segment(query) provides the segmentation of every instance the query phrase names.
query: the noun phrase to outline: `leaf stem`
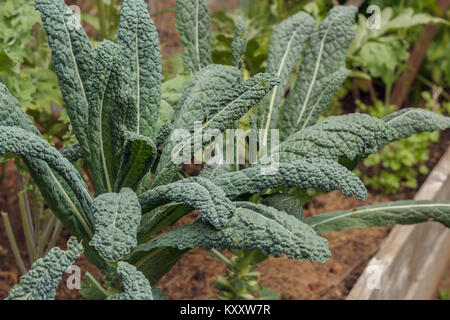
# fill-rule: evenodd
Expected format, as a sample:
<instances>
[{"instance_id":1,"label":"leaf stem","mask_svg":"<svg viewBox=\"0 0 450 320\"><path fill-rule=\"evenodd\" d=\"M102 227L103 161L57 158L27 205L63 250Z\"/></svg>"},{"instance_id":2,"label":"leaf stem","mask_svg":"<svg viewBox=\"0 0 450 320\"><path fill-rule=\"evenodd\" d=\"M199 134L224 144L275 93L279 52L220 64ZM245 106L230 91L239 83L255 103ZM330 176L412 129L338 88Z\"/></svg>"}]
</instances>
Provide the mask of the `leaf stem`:
<instances>
[{"instance_id":1,"label":"leaf stem","mask_svg":"<svg viewBox=\"0 0 450 320\"><path fill-rule=\"evenodd\" d=\"M215 250L214 248L209 250L209 253L214 256L219 260L221 261L228 266L231 266L231 261L227 258L221 253L216 249Z\"/></svg>"},{"instance_id":2,"label":"leaf stem","mask_svg":"<svg viewBox=\"0 0 450 320\"><path fill-rule=\"evenodd\" d=\"M48 243L44 256L55 246L60 234L63 227L62 223L58 220L56 220L52 235L49 242Z\"/></svg>"},{"instance_id":3,"label":"leaf stem","mask_svg":"<svg viewBox=\"0 0 450 320\"><path fill-rule=\"evenodd\" d=\"M85 279L88 279L91 283L95 285L96 289L98 289L106 298L109 294L108 292L99 281L98 279L94 277L91 273L87 271L85 275Z\"/></svg>"},{"instance_id":4,"label":"leaf stem","mask_svg":"<svg viewBox=\"0 0 450 320\"><path fill-rule=\"evenodd\" d=\"M11 248L16 261L17 266L18 266L21 273L24 274L27 272L22 258L19 251L12 228L10 223L9 218L7 213L2 211L1 213L7 236L10 243Z\"/></svg>"},{"instance_id":5,"label":"leaf stem","mask_svg":"<svg viewBox=\"0 0 450 320\"><path fill-rule=\"evenodd\" d=\"M37 259L35 244L33 240L34 238L31 230L32 220L31 222L27 213L25 197L24 195L25 191L20 191L18 194L20 213L23 226L23 229L25 237L27 250L29 255L29 259L31 264Z\"/></svg>"},{"instance_id":6,"label":"leaf stem","mask_svg":"<svg viewBox=\"0 0 450 320\"><path fill-rule=\"evenodd\" d=\"M50 237L52 229L53 229L56 224L56 219L55 215L52 214L47 220L40 236L40 241L38 245L38 256L42 256L43 254L45 244L46 244Z\"/></svg>"}]
</instances>

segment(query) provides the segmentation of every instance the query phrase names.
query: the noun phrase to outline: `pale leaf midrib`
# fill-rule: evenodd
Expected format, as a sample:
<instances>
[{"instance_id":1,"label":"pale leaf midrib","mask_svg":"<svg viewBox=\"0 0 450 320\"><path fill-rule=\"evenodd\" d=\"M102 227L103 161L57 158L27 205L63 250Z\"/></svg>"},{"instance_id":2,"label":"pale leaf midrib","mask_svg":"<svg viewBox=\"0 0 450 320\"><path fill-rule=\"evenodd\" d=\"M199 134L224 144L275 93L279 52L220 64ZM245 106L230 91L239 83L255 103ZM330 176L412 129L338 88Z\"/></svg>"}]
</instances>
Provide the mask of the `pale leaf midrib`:
<instances>
[{"instance_id":1,"label":"pale leaf midrib","mask_svg":"<svg viewBox=\"0 0 450 320\"><path fill-rule=\"evenodd\" d=\"M88 108L88 103L86 93L84 87L84 85L81 79L78 68L78 64L76 60L75 56L73 52L72 41L70 37L70 34L68 30L64 16L59 9L55 6L55 7L60 14L61 20L62 18L63 23L66 33L70 49L70 53L74 66L76 75L78 79L82 93L84 102L86 108Z\"/></svg>"},{"instance_id":2,"label":"pale leaf midrib","mask_svg":"<svg viewBox=\"0 0 450 320\"><path fill-rule=\"evenodd\" d=\"M75 205L70 198L52 171L48 164L44 162L46 167L50 174L57 187L58 187L66 200L83 226L85 230L91 238L93 236L92 232L84 219L81 214L78 210Z\"/></svg>"},{"instance_id":3,"label":"pale leaf midrib","mask_svg":"<svg viewBox=\"0 0 450 320\"><path fill-rule=\"evenodd\" d=\"M102 96L99 107L100 108L99 113L99 131L100 149L102 164L103 169L107 186L108 192L112 192L112 187L110 182L108 169L107 167L105 154L104 150L103 135L103 121L102 117L103 111L103 106L105 94L107 89L107 85L108 81L106 81L104 91L102 92ZM109 78L110 74L109 74L108 79L109 81Z\"/></svg>"},{"instance_id":4,"label":"pale leaf midrib","mask_svg":"<svg viewBox=\"0 0 450 320\"><path fill-rule=\"evenodd\" d=\"M221 114L225 111L226 111L244 96L249 92L251 92L251 91L259 86L259 81L257 84L251 87L246 90L240 95L229 103L217 113L209 120L203 125L202 130L203 130L215 119Z\"/></svg>"},{"instance_id":5,"label":"pale leaf midrib","mask_svg":"<svg viewBox=\"0 0 450 320\"><path fill-rule=\"evenodd\" d=\"M361 210L351 211L345 214L340 215L328 218L329 219L322 220L310 225L311 227L315 227L328 222L340 219L346 217L358 214L366 213L376 211L384 210L399 209L403 209L423 207L450 207L450 203L448 204L437 203L434 203L430 204L413 204L405 205L389 206L383 207L383 206L372 208L365 209Z\"/></svg>"},{"instance_id":6,"label":"pale leaf midrib","mask_svg":"<svg viewBox=\"0 0 450 320\"><path fill-rule=\"evenodd\" d=\"M201 64L199 48L199 33L198 35L199 29L199 20L198 22L199 16L198 18L199 12L199 0L196 1L195 20L195 45L196 53L198 61L198 65L199 71L201 68Z\"/></svg>"},{"instance_id":7,"label":"pale leaf midrib","mask_svg":"<svg viewBox=\"0 0 450 320\"><path fill-rule=\"evenodd\" d=\"M273 106L275 101L276 96L279 86L275 86L273 90L269 106L269 109L268 114L266 120L266 124L263 139L262 138L262 143L266 144L267 137L272 115L273 110ZM279 78L286 62L287 57L289 53L290 48L294 39L298 32L302 29L303 25L300 25L294 32L291 36L282 59L279 66L277 73L277 75Z\"/></svg>"},{"instance_id":8,"label":"pale leaf midrib","mask_svg":"<svg viewBox=\"0 0 450 320\"><path fill-rule=\"evenodd\" d=\"M303 103L300 114L297 120L297 124L299 123L302 117L308 103L311 92L316 80L323 52L325 41L332 26L335 20L341 16L343 14L338 14L330 23L327 29L323 38L322 39L316 64L312 79L311 80L304 103ZM305 123L301 129L303 129L306 125Z\"/></svg>"},{"instance_id":9,"label":"pale leaf midrib","mask_svg":"<svg viewBox=\"0 0 450 320\"><path fill-rule=\"evenodd\" d=\"M254 88L258 87L259 83L259 81L257 84L249 88L243 93L229 103L221 110L212 117L203 125L202 126L199 131L202 131L206 129L212 121L229 108L233 105L244 96L249 92L253 90ZM182 146L182 148L186 146L189 143L191 143L191 140L186 140ZM168 166L164 166L165 169Z\"/></svg>"},{"instance_id":10,"label":"pale leaf midrib","mask_svg":"<svg viewBox=\"0 0 450 320\"><path fill-rule=\"evenodd\" d=\"M112 223L112 229L110 235L110 240L111 238L110 245L114 250L115 237L114 236L116 225L116 220L119 212L120 202L122 196L119 194L117 202L117 204L115 207L115 211Z\"/></svg>"},{"instance_id":11,"label":"pale leaf midrib","mask_svg":"<svg viewBox=\"0 0 450 320\"><path fill-rule=\"evenodd\" d=\"M308 116L305 121L305 124L309 122L309 120L311 117L314 111L317 107L322 99L323 96L329 87L331 86L332 82L330 81L327 86L327 87L323 89L320 95L316 101L316 102L313 106L309 112Z\"/></svg>"},{"instance_id":12,"label":"pale leaf midrib","mask_svg":"<svg viewBox=\"0 0 450 320\"><path fill-rule=\"evenodd\" d=\"M404 112L404 113L392 118L393 119L391 119L387 121L386 120L386 124L391 123L389 122L395 121L405 116L410 113L412 113L418 110L411 110Z\"/></svg>"},{"instance_id":13,"label":"pale leaf midrib","mask_svg":"<svg viewBox=\"0 0 450 320\"><path fill-rule=\"evenodd\" d=\"M137 22L136 20L135 37L135 45L136 77L136 94L137 94L136 98L137 120L137 126L136 133L140 135L140 70L139 49L139 43L138 28L139 18ZM137 8L136 10L135 10L137 13Z\"/></svg>"},{"instance_id":14,"label":"pale leaf midrib","mask_svg":"<svg viewBox=\"0 0 450 320\"><path fill-rule=\"evenodd\" d=\"M245 207L241 207L237 209L243 209L248 211L252 213L252 214L256 214L263 218L263 219L277 223L282 229L287 230L285 231L293 237L294 237L298 239L299 237L292 231L283 226L281 223L274 219L271 219L267 217L262 214L251 209L249 209ZM299 222L305 226L307 226L305 223L299 220L297 221ZM288 215L287 213L284 214Z\"/></svg>"}]
</instances>

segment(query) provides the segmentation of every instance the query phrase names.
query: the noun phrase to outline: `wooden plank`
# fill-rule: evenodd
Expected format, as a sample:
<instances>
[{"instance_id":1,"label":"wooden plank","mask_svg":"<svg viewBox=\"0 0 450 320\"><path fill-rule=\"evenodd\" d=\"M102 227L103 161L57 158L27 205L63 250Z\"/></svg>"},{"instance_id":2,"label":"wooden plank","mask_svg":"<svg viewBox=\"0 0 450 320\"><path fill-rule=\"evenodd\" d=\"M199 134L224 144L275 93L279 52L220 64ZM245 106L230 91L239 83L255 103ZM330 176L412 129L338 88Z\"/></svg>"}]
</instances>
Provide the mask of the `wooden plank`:
<instances>
[{"instance_id":1,"label":"wooden plank","mask_svg":"<svg viewBox=\"0 0 450 320\"><path fill-rule=\"evenodd\" d=\"M395 226L381 245L379 250L369 263L346 299L351 300L418 299L431 299L436 291L438 283L447 265L450 261L450 230L435 222L428 222L412 226ZM414 198L416 200L450 200L450 147L432 171Z\"/></svg>"}]
</instances>

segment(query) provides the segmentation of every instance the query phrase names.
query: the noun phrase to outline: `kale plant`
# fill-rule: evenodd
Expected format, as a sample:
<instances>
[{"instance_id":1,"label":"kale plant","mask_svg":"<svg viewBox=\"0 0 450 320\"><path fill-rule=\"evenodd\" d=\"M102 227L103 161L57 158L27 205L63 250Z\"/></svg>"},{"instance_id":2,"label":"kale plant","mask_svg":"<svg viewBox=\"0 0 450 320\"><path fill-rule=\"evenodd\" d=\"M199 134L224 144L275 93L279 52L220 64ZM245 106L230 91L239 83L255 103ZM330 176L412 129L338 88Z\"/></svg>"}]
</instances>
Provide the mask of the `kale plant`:
<instances>
[{"instance_id":1,"label":"kale plant","mask_svg":"<svg viewBox=\"0 0 450 320\"><path fill-rule=\"evenodd\" d=\"M331 117L320 123L316 122L330 104L336 92L350 72L345 63L350 46L355 37L354 18L357 11L355 7L334 7L322 22L318 23L305 12L299 12L278 25L271 36L265 72L275 74L280 78L280 83L256 106L248 113L252 127L266 129L279 129L281 133L281 141L280 150L274 151L282 163L317 157L333 160L353 171L359 161L391 142L400 143L408 140L395 141L411 136L418 132L431 131L448 127L450 120L420 109L404 109L381 119L360 114L354 114L338 117ZM268 256L257 250L231 250L233 254L229 259L216 250L210 252L227 265L225 277L219 276L216 286L219 290L218 298L225 299L274 298L278 296L258 284L258 273L252 270ZM268 185L257 190L251 189L246 181L258 179L243 173L251 169L246 169L241 172L242 189L248 189L248 193L240 195L240 200L250 201L270 206L304 220L302 206L323 190L312 190L292 185L288 186ZM233 65L240 67L240 61L236 58L245 55L247 34L245 22L238 18L231 48ZM202 59L209 60L203 57L192 57L193 43L182 43L188 47L185 51L185 68L192 70L193 60ZM206 3L202 1L196 2L182 1L190 4L203 6L200 25L201 30L209 30ZM189 20L181 4L177 14L177 26L183 25L180 21ZM191 28L178 28L183 40L195 36ZM294 85L289 86L290 78L300 61L300 65ZM353 220L347 224L349 228L359 219L357 214L351 214ZM236 180L232 188L239 188L240 183ZM316 218L309 218L304 223L314 222ZM374 214L369 218L378 219Z\"/></svg>"},{"instance_id":2,"label":"kale plant","mask_svg":"<svg viewBox=\"0 0 450 320\"><path fill-rule=\"evenodd\" d=\"M62 0L35 0L47 35L59 84L77 142L58 151L42 138L31 121L20 108L19 102L0 83L0 154L11 152L23 158L50 208L72 234L66 252L56 248L34 263L31 269L10 292L8 299L49 299L55 297L55 290L63 274L82 252L100 269L105 278L104 284L88 273L82 284L81 294L90 299L160 299L165 297L154 285L191 248L257 250L265 255L286 255L293 259L325 262L330 256L327 241L320 234L352 228L415 223L434 220L450 226L450 202L404 201L320 215L303 221L300 216L272 201L265 204L248 201L251 196L280 188L295 188L299 190L341 190L344 195L364 199L367 192L362 182L348 169L338 162L349 164L388 143L421 132L450 127L450 119L419 109L404 109L380 120L361 113L332 118L313 124L325 106L323 99L331 99L332 90L347 71L337 59L346 55L335 47L348 40L338 31L351 23L346 17L354 15L353 8L337 8L330 11L329 22L340 20L337 25L323 23L309 39L310 46L317 42L320 47L305 52L305 62L309 56L318 58L311 68L312 73L304 89L294 91L283 112L292 114L283 126L285 138L277 152L280 161L278 170L269 176L260 174L267 165L258 162L238 172L221 165L206 165L199 177L185 177L181 169L182 163L172 162L172 155L179 146L170 138L177 128L192 132L196 121L202 121L202 127L222 132L231 127L255 105L262 110L261 124L273 129L279 114L279 100L287 83L286 78L315 24L306 14L298 13L284 26L275 55L281 54L281 65L243 81L238 67L211 64L208 9L204 0L178 0L177 5L177 23L185 49L185 62L193 77L180 94L163 92L160 48L156 29L142 0L124 0L116 42L104 41L96 48L92 47L82 27ZM195 222L166 229L195 208L199 214ZM85 160L93 191L72 163L79 159ZM187 138L183 144L195 146L195 141ZM242 50L243 46L237 44L233 47ZM297 30L291 37L288 30ZM165 86L175 87L173 82Z\"/></svg>"}]
</instances>

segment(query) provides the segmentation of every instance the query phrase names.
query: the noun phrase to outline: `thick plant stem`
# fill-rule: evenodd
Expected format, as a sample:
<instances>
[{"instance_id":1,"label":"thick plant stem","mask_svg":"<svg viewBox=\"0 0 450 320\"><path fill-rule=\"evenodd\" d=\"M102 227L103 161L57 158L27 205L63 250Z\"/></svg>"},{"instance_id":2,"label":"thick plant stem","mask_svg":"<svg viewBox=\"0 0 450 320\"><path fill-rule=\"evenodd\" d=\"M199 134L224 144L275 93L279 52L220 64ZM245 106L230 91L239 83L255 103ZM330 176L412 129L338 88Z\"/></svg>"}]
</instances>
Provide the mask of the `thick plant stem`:
<instances>
[{"instance_id":1,"label":"thick plant stem","mask_svg":"<svg viewBox=\"0 0 450 320\"><path fill-rule=\"evenodd\" d=\"M86 272L85 277L86 278L90 281L90 283L94 284L96 289L97 290L103 294L106 297L110 294L102 285L97 278L94 277L90 272Z\"/></svg>"},{"instance_id":2,"label":"thick plant stem","mask_svg":"<svg viewBox=\"0 0 450 320\"><path fill-rule=\"evenodd\" d=\"M53 214L51 216L46 223L44 227L40 236L40 241L38 245L38 255L39 257L43 256L45 243L46 244L47 243L54 228L56 224L56 218Z\"/></svg>"},{"instance_id":3,"label":"thick plant stem","mask_svg":"<svg viewBox=\"0 0 450 320\"><path fill-rule=\"evenodd\" d=\"M62 223L58 220L56 220L55 227L54 227L52 235L47 245L46 252L45 250L44 256L47 255L47 254L50 250L52 248L55 246L63 227Z\"/></svg>"},{"instance_id":4,"label":"thick plant stem","mask_svg":"<svg viewBox=\"0 0 450 320\"><path fill-rule=\"evenodd\" d=\"M24 179L17 170L18 175L18 179L20 190L22 190L22 194L24 199L24 208L25 208L28 219L31 223L30 222L30 227L31 233L34 237L36 232L33 223L32 216L32 212L30 206L30 199L29 199L27 191L26 192L25 187L26 183Z\"/></svg>"},{"instance_id":5,"label":"thick plant stem","mask_svg":"<svg viewBox=\"0 0 450 320\"><path fill-rule=\"evenodd\" d=\"M264 288L258 284L260 273L252 271L260 260L261 258L261 253L257 250L233 250L234 256L230 259L226 258L219 252L213 249L210 252L220 260L224 262L227 266L225 276L219 276L216 282L215 286L219 291L217 298L223 300L252 300L259 299Z\"/></svg>"},{"instance_id":6,"label":"thick plant stem","mask_svg":"<svg viewBox=\"0 0 450 320\"><path fill-rule=\"evenodd\" d=\"M15 258L17 266L22 274L25 274L27 271L24 264L23 260L20 254L10 222L7 213L2 211L1 213L7 236L10 243L11 249Z\"/></svg>"},{"instance_id":7,"label":"thick plant stem","mask_svg":"<svg viewBox=\"0 0 450 320\"><path fill-rule=\"evenodd\" d=\"M41 239L40 235L42 231L41 220L40 222L43 212L43 205L38 199L35 194L34 194L31 199L32 203L32 211L34 218L34 240L36 251L37 257L41 257L39 255L39 249L38 249L41 245Z\"/></svg>"}]
</instances>

